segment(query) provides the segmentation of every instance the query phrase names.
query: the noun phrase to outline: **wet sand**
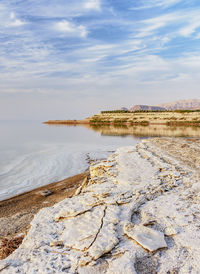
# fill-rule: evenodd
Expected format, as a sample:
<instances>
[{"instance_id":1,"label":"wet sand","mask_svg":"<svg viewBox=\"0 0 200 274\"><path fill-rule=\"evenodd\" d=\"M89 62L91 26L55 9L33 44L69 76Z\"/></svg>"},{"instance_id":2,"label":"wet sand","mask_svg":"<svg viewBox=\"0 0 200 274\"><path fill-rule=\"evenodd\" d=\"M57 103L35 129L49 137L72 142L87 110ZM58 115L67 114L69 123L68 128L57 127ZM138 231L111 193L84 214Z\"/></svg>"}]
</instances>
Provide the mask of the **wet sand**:
<instances>
[{"instance_id":1,"label":"wet sand","mask_svg":"<svg viewBox=\"0 0 200 274\"><path fill-rule=\"evenodd\" d=\"M68 197L72 197L76 190L89 175L88 171L85 172L61 181L50 184L33 190L11 198L0 202L0 238L14 236L20 233L26 233L30 223L36 213L42 208L52 206L62 200Z\"/></svg>"}]
</instances>

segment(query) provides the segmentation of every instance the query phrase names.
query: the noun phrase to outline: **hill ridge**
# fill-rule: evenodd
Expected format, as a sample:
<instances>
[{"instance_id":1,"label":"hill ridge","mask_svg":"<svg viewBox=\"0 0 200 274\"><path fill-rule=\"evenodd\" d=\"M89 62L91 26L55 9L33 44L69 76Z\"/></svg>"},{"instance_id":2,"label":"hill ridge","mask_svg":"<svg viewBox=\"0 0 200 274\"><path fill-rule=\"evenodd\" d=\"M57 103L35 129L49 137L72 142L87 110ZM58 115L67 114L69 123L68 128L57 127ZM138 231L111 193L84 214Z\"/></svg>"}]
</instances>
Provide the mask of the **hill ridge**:
<instances>
[{"instance_id":1,"label":"hill ridge","mask_svg":"<svg viewBox=\"0 0 200 274\"><path fill-rule=\"evenodd\" d=\"M139 105L135 105L129 109L130 111L147 110L151 111L154 110L195 110L200 109L200 99L190 99L188 100L179 100L167 103L164 103L156 105L151 106L149 105L142 105L144 104Z\"/></svg>"}]
</instances>

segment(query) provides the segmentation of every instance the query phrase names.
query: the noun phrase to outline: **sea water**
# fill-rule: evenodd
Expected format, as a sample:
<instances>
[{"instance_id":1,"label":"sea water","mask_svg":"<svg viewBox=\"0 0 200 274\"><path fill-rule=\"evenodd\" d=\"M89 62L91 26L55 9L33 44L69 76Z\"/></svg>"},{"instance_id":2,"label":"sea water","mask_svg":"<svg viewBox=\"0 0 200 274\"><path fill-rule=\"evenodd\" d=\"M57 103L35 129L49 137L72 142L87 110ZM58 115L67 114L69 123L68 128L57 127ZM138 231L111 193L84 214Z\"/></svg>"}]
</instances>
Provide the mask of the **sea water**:
<instances>
[{"instance_id":1,"label":"sea water","mask_svg":"<svg viewBox=\"0 0 200 274\"><path fill-rule=\"evenodd\" d=\"M99 133L80 126L50 126L34 121L0 121L0 201L41 186L61 180L80 173L86 170L89 166L88 159L100 159L105 158L117 148L121 146L132 145L136 144L140 139L132 136L123 137L119 136L104 136Z\"/></svg>"}]
</instances>

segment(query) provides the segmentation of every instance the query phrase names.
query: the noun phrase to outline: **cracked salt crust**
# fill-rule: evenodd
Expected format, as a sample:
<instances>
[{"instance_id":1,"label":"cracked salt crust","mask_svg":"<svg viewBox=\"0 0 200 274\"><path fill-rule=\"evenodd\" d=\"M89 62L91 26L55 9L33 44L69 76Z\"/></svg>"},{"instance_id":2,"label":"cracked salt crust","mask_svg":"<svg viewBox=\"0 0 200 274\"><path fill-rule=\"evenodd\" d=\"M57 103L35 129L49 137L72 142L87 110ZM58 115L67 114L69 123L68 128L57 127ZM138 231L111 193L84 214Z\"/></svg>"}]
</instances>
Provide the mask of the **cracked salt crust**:
<instances>
[{"instance_id":1,"label":"cracked salt crust","mask_svg":"<svg viewBox=\"0 0 200 274\"><path fill-rule=\"evenodd\" d=\"M199 170L196 165L192 164L193 156L189 159L185 159L196 147L195 156L200 150L200 142L190 143L183 139L157 138L150 140L146 140L133 147L120 148L106 160L90 166L90 183L83 182L83 186L77 192L77 196L66 199L50 208L43 209L34 217L30 229L21 246L11 255L0 263L1 273L11 274L16 273L28 274L35 273L71 273L90 274L105 273L109 274L134 273L199 273L200 241L200 228ZM182 148L182 155L176 152L177 148Z\"/></svg>"},{"instance_id":2,"label":"cracked salt crust","mask_svg":"<svg viewBox=\"0 0 200 274\"><path fill-rule=\"evenodd\" d=\"M137 242L143 247L148 250L152 252L157 250L163 248L167 247L167 245L164 238L164 234L162 232L154 230L150 228L146 227L142 225L135 225L132 223L126 223L124 227L124 233L129 237L133 239Z\"/></svg>"}]
</instances>

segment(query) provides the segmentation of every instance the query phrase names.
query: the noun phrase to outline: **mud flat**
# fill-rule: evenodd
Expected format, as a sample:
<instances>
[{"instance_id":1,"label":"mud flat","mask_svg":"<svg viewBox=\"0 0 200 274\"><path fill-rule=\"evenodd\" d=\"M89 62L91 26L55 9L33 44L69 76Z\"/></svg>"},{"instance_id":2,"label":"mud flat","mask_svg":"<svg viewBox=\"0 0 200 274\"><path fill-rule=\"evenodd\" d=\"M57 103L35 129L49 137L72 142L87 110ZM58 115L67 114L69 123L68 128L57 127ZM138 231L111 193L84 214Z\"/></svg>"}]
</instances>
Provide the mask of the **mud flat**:
<instances>
[{"instance_id":1,"label":"mud flat","mask_svg":"<svg viewBox=\"0 0 200 274\"><path fill-rule=\"evenodd\" d=\"M199 197L200 187L200 171L199 167L200 143L199 139L191 139L155 138L150 140L145 140L133 147L120 148L106 160L97 162L90 166L90 181L84 181L76 191L73 197L67 198L51 207L44 208L37 213L31 223L31 227L20 247L6 259L0 262L1 273L95 273L145 273L199 273L200 241L200 201Z\"/></svg>"}]
</instances>

